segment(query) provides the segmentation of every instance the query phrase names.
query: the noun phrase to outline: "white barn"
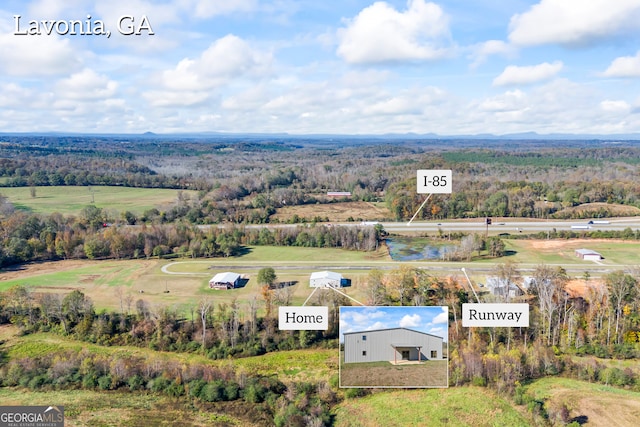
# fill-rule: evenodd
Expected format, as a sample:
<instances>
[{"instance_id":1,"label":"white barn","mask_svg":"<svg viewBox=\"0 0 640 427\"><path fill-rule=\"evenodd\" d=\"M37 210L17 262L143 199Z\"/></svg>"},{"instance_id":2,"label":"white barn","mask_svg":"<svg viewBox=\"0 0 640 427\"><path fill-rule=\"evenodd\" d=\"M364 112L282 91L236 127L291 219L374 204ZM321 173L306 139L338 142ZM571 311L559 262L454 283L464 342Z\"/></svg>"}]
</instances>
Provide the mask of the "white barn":
<instances>
[{"instance_id":1,"label":"white barn","mask_svg":"<svg viewBox=\"0 0 640 427\"><path fill-rule=\"evenodd\" d=\"M223 272L215 275L209 282L210 288L215 289L231 289L236 288L239 284L241 276L239 274L231 272Z\"/></svg>"},{"instance_id":2,"label":"white barn","mask_svg":"<svg viewBox=\"0 0 640 427\"><path fill-rule=\"evenodd\" d=\"M405 328L391 328L376 330L344 333L344 363L388 361L396 363L402 361L412 361L443 360L443 338L438 336Z\"/></svg>"},{"instance_id":3,"label":"white barn","mask_svg":"<svg viewBox=\"0 0 640 427\"><path fill-rule=\"evenodd\" d=\"M577 249L575 252L577 257L578 257L584 260L591 261L598 261L604 258L602 256L600 253L589 249Z\"/></svg>"},{"instance_id":4,"label":"white barn","mask_svg":"<svg viewBox=\"0 0 640 427\"><path fill-rule=\"evenodd\" d=\"M322 271L318 272L313 272L310 277L310 287L332 287L337 288L351 285L351 279L346 279L340 274L335 272L327 271Z\"/></svg>"}]
</instances>

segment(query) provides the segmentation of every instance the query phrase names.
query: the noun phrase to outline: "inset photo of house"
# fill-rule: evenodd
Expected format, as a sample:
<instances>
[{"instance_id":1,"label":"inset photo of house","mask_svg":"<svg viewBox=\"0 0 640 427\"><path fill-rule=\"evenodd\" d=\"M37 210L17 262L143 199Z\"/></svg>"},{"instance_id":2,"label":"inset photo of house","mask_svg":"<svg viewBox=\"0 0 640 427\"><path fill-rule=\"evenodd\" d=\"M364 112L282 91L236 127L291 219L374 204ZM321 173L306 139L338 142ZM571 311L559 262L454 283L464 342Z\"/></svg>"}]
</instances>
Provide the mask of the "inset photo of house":
<instances>
[{"instance_id":1,"label":"inset photo of house","mask_svg":"<svg viewBox=\"0 0 640 427\"><path fill-rule=\"evenodd\" d=\"M444 306L393 307L389 306L349 307L340 307L340 387L393 388L448 388L448 308Z\"/></svg>"}]
</instances>

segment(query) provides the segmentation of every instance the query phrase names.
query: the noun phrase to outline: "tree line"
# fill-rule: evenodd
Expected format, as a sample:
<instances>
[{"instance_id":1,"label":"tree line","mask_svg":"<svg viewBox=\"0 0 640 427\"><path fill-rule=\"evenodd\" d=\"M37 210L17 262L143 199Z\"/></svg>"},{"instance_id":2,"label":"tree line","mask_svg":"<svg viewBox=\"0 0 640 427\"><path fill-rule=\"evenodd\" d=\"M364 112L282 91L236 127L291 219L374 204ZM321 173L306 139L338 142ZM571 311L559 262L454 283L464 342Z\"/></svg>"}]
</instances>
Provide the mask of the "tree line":
<instances>
[{"instance_id":1,"label":"tree line","mask_svg":"<svg viewBox=\"0 0 640 427\"><path fill-rule=\"evenodd\" d=\"M65 217L59 214L45 216L7 209L2 216L2 200L0 200L0 266L37 260L76 259L123 259L167 256L214 257L238 255L244 246L251 245L298 246L309 247L329 247L363 251L374 251L383 237L381 227L361 226L346 227L342 226L327 227L320 225L298 226L270 229L251 229L240 226L216 227L198 227L186 221L176 221L169 223L155 223L130 226L137 221L128 212L124 212L121 219L115 220L103 209L91 205L83 209L79 217Z\"/></svg>"}]
</instances>

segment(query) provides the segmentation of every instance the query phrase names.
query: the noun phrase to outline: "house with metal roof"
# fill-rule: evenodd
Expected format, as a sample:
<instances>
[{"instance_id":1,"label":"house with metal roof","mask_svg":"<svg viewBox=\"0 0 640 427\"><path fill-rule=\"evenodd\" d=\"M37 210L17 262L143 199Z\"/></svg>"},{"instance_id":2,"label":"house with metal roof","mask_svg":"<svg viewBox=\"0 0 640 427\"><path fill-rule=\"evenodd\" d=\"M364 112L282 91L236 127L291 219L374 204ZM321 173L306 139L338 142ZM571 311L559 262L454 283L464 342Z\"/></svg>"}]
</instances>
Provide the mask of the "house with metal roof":
<instances>
[{"instance_id":1,"label":"house with metal roof","mask_svg":"<svg viewBox=\"0 0 640 427\"><path fill-rule=\"evenodd\" d=\"M343 333L344 341L344 363L388 361L396 364L403 361L412 361L443 360L443 338L438 336L405 328L392 328L376 330Z\"/></svg>"},{"instance_id":2,"label":"house with metal roof","mask_svg":"<svg viewBox=\"0 0 640 427\"><path fill-rule=\"evenodd\" d=\"M345 278L340 274L335 272L327 271L321 271L317 272L313 272L310 277L310 287L331 287L335 288L351 286L351 280Z\"/></svg>"}]
</instances>

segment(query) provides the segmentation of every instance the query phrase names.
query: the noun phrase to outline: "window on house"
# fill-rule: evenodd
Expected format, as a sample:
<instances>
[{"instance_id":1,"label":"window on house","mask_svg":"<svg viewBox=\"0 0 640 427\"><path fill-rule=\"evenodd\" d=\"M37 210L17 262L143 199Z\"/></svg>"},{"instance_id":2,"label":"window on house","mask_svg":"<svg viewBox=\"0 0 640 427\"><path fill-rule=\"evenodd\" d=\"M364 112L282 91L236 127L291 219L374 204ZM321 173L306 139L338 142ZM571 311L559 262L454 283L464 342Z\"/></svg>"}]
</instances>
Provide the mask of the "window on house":
<instances>
[{"instance_id":1,"label":"window on house","mask_svg":"<svg viewBox=\"0 0 640 427\"><path fill-rule=\"evenodd\" d=\"M362 341L366 341L367 340L367 336L366 335L362 335Z\"/></svg>"},{"instance_id":2,"label":"window on house","mask_svg":"<svg viewBox=\"0 0 640 427\"><path fill-rule=\"evenodd\" d=\"M437 358L437 351L433 350L431 352L431 358Z\"/></svg>"},{"instance_id":3,"label":"window on house","mask_svg":"<svg viewBox=\"0 0 640 427\"><path fill-rule=\"evenodd\" d=\"M366 351L362 351L362 356L366 356L367 354L367 352Z\"/></svg>"}]
</instances>

